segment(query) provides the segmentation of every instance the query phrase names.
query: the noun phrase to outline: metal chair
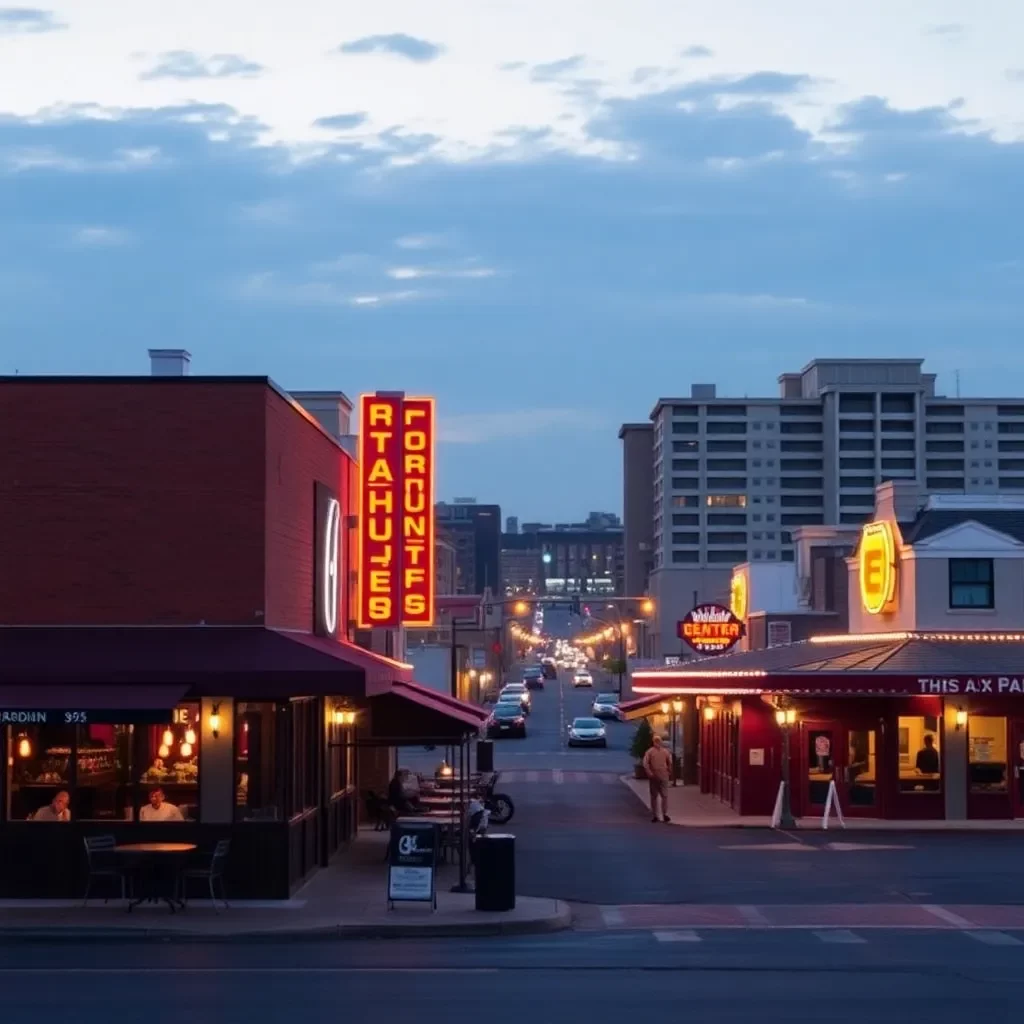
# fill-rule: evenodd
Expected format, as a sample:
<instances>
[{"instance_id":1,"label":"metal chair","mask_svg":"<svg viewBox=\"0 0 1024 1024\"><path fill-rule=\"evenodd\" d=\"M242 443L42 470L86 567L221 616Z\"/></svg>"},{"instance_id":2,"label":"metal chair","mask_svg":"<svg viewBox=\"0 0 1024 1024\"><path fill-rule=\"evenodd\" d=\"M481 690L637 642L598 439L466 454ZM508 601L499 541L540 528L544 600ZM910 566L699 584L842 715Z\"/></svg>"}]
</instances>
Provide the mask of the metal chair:
<instances>
[{"instance_id":1,"label":"metal chair","mask_svg":"<svg viewBox=\"0 0 1024 1024\"><path fill-rule=\"evenodd\" d=\"M124 869L114 858L113 851L117 844L114 836L109 835L90 837L83 837L88 871L86 888L83 900L83 907L87 905L94 880L102 878L111 878L119 882L122 901L127 899L127 883ZM109 897L104 897L104 903L109 902Z\"/></svg>"},{"instance_id":2,"label":"metal chair","mask_svg":"<svg viewBox=\"0 0 1024 1024\"><path fill-rule=\"evenodd\" d=\"M188 899L188 883L189 879L207 882L211 899L215 912L219 913L216 890L219 882L220 892L220 899L226 909L230 908L226 898L226 892L223 874L230 848L230 840L224 839L218 841L207 866L186 869L180 874L181 897L182 903L187 907Z\"/></svg>"}]
</instances>

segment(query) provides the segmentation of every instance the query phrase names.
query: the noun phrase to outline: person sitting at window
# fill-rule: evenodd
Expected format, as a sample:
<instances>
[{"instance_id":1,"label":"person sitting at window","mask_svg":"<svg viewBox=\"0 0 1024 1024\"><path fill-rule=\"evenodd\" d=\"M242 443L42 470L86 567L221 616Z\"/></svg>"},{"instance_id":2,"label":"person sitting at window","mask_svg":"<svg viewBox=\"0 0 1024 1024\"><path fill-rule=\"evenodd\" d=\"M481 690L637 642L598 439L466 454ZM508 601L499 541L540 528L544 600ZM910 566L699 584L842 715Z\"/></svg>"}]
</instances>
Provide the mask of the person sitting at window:
<instances>
[{"instance_id":1,"label":"person sitting at window","mask_svg":"<svg viewBox=\"0 0 1024 1024\"><path fill-rule=\"evenodd\" d=\"M928 733L924 738L924 747L916 754L916 769L919 773L929 775L937 775L940 771L940 759L938 750L934 746L934 736Z\"/></svg>"},{"instance_id":2,"label":"person sitting at window","mask_svg":"<svg viewBox=\"0 0 1024 1024\"><path fill-rule=\"evenodd\" d=\"M140 821L183 821L184 817L181 811L177 806L165 801L165 795L163 789L155 788L149 792L149 803L141 808L139 813Z\"/></svg>"},{"instance_id":3,"label":"person sitting at window","mask_svg":"<svg viewBox=\"0 0 1024 1024\"><path fill-rule=\"evenodd\" d=\"M31 816L31 820L38 821L71 821L71 814L69 808L70 797L67 791L62 790L57 792L50 803L40 808Z\"/></svg>"}]
</instances>

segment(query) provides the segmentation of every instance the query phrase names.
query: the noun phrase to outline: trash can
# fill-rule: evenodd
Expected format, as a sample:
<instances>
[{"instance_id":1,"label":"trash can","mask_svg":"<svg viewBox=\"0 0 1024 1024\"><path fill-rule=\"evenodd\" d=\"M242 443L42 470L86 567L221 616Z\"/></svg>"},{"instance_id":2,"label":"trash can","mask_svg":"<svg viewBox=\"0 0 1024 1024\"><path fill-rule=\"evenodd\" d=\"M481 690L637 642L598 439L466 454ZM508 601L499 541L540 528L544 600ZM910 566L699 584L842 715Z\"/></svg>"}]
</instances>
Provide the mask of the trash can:
<instances>
[{"instance_id":1,"label":"trash can","mask_svg":"<svg viewBox=\"0 0 1024 1024\"><path fill-rule=\"evenodd\" d=\"M494 834L483 835L477 839L475 849L475 862L476 884L475 907L476 911L505 912L515 910L515 837L510 834Z\"/></svg>"},{"instance_id":2,"label":"trash can","mask_svg":"<svg viewBox=\"0 0 1024 1024\"><path fill-rule=\"evenodd\" d=\"M478 740L476 750L476 758L477 770L480 772L494 772L494 746L493 741L485 740Z\"/></svg>"}]
</instances>

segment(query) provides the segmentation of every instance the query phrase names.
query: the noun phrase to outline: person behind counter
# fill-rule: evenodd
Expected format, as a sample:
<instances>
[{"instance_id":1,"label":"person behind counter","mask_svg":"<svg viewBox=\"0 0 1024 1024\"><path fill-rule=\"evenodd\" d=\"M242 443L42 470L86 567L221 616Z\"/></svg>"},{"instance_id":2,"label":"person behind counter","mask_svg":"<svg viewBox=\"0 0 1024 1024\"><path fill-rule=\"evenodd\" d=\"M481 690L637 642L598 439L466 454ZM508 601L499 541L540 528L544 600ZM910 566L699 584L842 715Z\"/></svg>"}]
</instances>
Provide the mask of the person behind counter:
<instances>
[{"instance_id":1,"label":"person behind counter","mask_svg":"<svg viewBox=\"0 0 1024 1024\"><path fill-rule=\"evenodd\" d=\"M71 820L71 815L69 807L70 797L68 792L62 790L57 792L50 803L40 808L31 816L31 820L38 821L59 821L66 822Z\"/></svg>"},{"instance_id":2,"label":"person behind counter","mask_svg":"<svg viewBox=\"0 0 1024 1024\"><path fill-rule=\"evenodd\" d=\"M937 775L940 771L940 761L939 754L934 745L934 735L928 734L924 738L924 747L918 751L916 758L916 770L922 774Z\"/></svg>"},{"instance_id":3,"label":"person behind counter","mask_svg":"<svg viewBox=\"0 0 1024 1024\"><path fill-rule=\"evenodd\" d=\"M165 801L164 791L160 788L155 788L149 792L149 803L141 808L139 814L140 821L183 821L184 817L180 809L175 805Z\"/></svg>"}]
</instances>

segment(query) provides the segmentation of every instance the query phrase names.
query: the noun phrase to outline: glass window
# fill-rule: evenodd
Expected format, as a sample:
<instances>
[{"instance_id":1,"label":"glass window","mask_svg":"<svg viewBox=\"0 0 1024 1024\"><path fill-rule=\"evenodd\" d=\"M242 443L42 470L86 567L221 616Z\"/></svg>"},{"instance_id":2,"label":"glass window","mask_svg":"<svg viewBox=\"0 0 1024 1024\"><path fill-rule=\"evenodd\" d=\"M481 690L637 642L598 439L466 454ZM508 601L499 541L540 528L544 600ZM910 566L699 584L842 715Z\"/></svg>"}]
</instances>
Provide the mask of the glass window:
<instances>
[{"instance_id":1,"label":"glass window","mask_svg":"<svg viewBox=\"0 0 1024 1024\"><path fill-rule=\"evenodd\" d=\"M291 701L290 708L292 747L292 769L290 811L293 815L317 806L319 802L317 787L316 759L320 736L317 703L313 698Z\"/></svg>"},{"instance_id":2,"label":"glass window","mask_svg":"<svg viewBox=\"0 0 1024 1024\"><path fill-rule=\"evenodd\" d=\"M938 718L930 716L900 716L898 720L899 762L899 792L904 793L941 793L941 737Z\"/></svg>"},{"instance_id":3,"label":"glass window","mask_svg":"<svg viewBox=\"0 0 1024 1024\"><path fill-rule=\"evenodd\" d=\"M237 820L281 820L283 813L283 799L281 769L283 763L278 756L279 750L286 749L281 742L281 730L286 726L286 714L274 703L239 702L236 706L236 722L235 783L236 787L235 816Z\"/></svg>"},{"instance_id":4,"label":"glass window","mask_svg":"<svg viewBox=\"0 0 1024 1024\"><path fill-rule=\"evenodd\" d=\"M973 608L990 609L994 607L993 559L949 559L949 608Z\"/></svg>"},{"instance_id":5,"label":"glass window","mask_svg":"<svg viewBox=\"0 0 1024 1024\"><path fill-rule=\"evenodd\" d=\"M172 821L198 817L199 703L180 705L166 725L97 724L89 723L35 725L9 728L6 797L7 820L91 820L98 821L149 820Z\"/></svg>"},{"instance_id":6,"label":"glass window","mask_svg":"<svg viewBox=\"0 0 1024 1024\"><path fill-rule=\"evenodd\" d=\"M1007 721L1006 717L970 715L968 721L969 765L969 777L970 791L974 793L1007 792L1008 780L1007 737Z\"/></svg>"}]
</instances>

